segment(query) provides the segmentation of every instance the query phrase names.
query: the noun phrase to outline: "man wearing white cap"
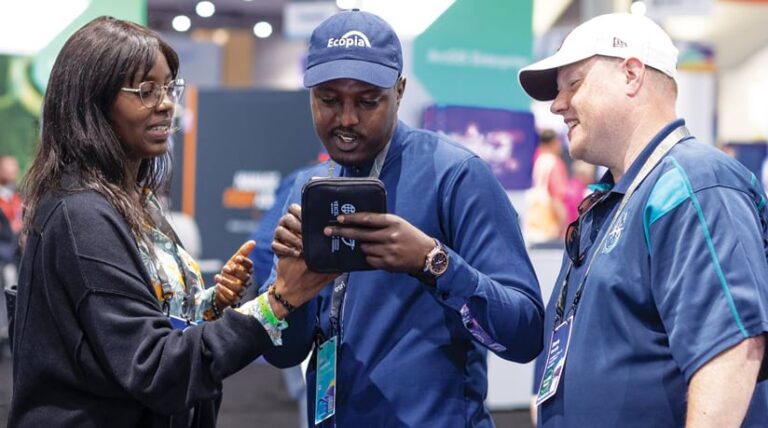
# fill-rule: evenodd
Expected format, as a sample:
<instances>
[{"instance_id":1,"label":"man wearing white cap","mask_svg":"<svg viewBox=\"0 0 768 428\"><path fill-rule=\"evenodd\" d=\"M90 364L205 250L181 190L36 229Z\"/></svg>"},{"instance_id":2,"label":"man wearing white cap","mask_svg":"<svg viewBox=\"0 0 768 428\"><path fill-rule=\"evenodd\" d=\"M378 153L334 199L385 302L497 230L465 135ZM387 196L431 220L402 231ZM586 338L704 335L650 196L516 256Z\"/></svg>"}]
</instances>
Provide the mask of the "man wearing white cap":
<instances>
[{"instance_id":1,"label":"man wearing white cap","mask_svg":"<svg viewBox=\"0 0 768 428\"><path fill-rule=\"evenodd\" d=\"M677 50L665 32L648 18L626 14L607 14L585 22L569 33L557 54L522 69L518 80L529 95L541 101L553 100L551 111L565 118L572 157L609 168L595 189L579 206L580 217L566 231L566 257L545 317L545 358L538 384L539 424L545 427L630 426L647 427L690 426L739 426L748 414L745 426L766 426L766 396L753 393L757 380L767 377L765 335L768 330L768 214L765 195L756 177L742 165L691 136L675 112Z\"/></svg>"}]
</instances>

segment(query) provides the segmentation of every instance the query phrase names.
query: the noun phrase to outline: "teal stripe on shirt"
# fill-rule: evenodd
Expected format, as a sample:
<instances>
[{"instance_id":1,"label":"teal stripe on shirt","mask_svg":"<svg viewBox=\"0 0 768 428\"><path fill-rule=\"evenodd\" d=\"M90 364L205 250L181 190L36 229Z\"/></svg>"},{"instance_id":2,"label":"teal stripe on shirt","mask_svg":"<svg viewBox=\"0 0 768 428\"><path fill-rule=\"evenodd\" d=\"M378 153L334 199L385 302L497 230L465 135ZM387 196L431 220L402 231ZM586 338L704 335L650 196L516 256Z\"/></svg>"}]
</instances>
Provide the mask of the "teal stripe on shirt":
<instances>
[{"instance_id":1,"label":"teal stripe on shirt","mask_svg":"<svg viewBox=\"0 0 768 428\"><path fill-rule=\"evenodd\" d=\"M680 173L691 201L694 206L705 237L705 241L722 288L724 294L732 314L741 333L746 338L750 337L739 314L720 264L715 251L714 245L712 241L710 232L701 206L693 190L689 180L684 170L674 158L670 157L671 162Z\"/></svg>"},{"instance_id":2,"label":"teal stripe on shirt","mask_svg":"<svg viewBox=\"0 0 768 428\"><path fill-rule=\"evenodd\" d=\"M680 171L675 168L663 174L661 178L655 183L644 209L644 217L643 224L646 241L648 248L649 254L652 254L650 235L650 228L653 223L675 208L690 197L685 184L685 181Z\"/></svg>"}]
</instances>

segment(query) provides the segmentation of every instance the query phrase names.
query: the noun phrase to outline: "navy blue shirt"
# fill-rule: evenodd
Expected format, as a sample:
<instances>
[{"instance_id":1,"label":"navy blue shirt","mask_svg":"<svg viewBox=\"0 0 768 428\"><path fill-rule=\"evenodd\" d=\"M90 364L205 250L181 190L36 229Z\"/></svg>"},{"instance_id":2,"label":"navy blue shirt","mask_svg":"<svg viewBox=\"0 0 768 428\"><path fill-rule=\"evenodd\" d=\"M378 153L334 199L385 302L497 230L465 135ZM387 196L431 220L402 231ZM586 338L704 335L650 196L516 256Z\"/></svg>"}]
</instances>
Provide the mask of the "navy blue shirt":
<instances>
[{"instance_id":1,"label":"navy blue shirt","mask_svg":"<svg viewBox=\"0 0 768 428\"><path fill-rule=\"evenodd\" d=\"M388 209L447 246L450 257L448 271L438 279L436 287L427 286L408 274L379 271L351 272L342 311L341 333L337 365L337 399L335 423L341 427L383 426L392 427L493 427L493 421L483 402L487 392L486 349L491 349L503 358L520 362L531 361L541 350L543 311L538 283L524 247L516 215L505 193L484 162L468 150L432 132L411 129L400 122L392 139L379 177L386 187ZM326 287L319 296L287 317L290 327L283 332L284 345L265 354L266 359L281 368L301 362L310 353L317 319L323 332L329 332L330 287ZM313 175L327 176L329 166L321 165L298 179L292 201L298 202L302 185ZM315 366L311 363L307 376L310 426L314 415ZM348 176L367 176L369 170L337 167L335 172Z\"/></svg>"},{"instance_id":2,"label":"navy blue shirt","mask_svg":"<svg viewBox=\"0 0 768 428\"><path fill-rule=\"evenodd\" d=\"M275 230L284 211L286 202L298 175L311 167L302 167L292 172L283 178L275 191L274 203L272 207L263 214L258 225L251 235L250 239L255 240L256 246L248 256L253 262L253 279L255 284L264 284L269 277L274 260L274 253L271 246Z\"/></svg>"},{"instance_id":3,"label":"navy blue shirt","mask_svg":"<svg viewBox=\"0 0 768 428\"><path fill-rule=\"evenodd\" d=\"M581 248L587 252L585 262L571 270L565 308L569 308L591 257L597 257L591 268L576 313L564 373L556 395L539 407L541 427L629 426L648 427L683 426L685 422L687 387L694 373L716 355L749 337L768 332L768 244L768 215L765 195L752 172L716 149L689 138L677 143L638 187L612 230L607 230L622 197L648 157L665 136L684 122L680 119L666 126L650 143L615 186L609 171L601 182L610 189L609 195L585 214L581 228ZM566 255L545 319L545 351L549 347L557 299L570 261ZM767 404L762 384L749 416L765 422ZM593 254L605 233L612 234L598 255Z\"/></svg>"}]
</instances>

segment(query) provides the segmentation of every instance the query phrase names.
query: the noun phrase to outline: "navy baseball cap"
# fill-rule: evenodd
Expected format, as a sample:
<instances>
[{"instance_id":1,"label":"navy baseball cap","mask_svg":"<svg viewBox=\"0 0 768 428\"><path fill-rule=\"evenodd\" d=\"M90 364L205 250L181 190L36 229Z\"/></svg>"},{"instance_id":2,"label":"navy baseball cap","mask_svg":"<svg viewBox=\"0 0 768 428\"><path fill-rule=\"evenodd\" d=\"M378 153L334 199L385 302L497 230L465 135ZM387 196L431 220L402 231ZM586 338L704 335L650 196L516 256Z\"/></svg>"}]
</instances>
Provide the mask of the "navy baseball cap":
<instances>
[{"instance_id":1,"label":"navy baseball cap","mask_svg":"<svg viewBox=\"0 0 768 428\"><path fill-rule=\"evenodd\" d=\"M391 26L379 17L373 14L357 10L339 12L324 21L313 31L310 39L306 70L303 82L304 86L309 88L328 81L338 79L352 79L362 81L383 88L390 88L394 86L403 68L401 43Z\"/></svg>"}]
</instances>

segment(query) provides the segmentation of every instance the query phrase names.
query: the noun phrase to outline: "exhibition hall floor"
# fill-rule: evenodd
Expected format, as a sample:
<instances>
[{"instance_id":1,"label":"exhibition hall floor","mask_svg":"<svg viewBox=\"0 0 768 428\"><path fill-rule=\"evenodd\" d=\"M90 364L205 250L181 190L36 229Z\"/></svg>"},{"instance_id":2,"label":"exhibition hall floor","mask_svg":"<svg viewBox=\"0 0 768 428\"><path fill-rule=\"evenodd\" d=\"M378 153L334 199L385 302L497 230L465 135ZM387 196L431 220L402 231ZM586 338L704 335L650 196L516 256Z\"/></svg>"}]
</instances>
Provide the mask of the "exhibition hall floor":
<instances>
[{"instance_id":1,"label":"exhibition hall floor","mask_svg":"<svg viewBox=\"0 0 768 428\"><path fill-rule=\"evenodd\" d=\"M225 381L224 397L218 423L219 428L238 428L242 427L259 428L298 428L298 412L296 404L288 395L283 383L281 374L279 370L267 364L258 362L250 365L237 374ZM11 361L4 355L0 361L0 426L6 426L9 407L11 384ZM512 412L494 412L494 418L498 428L526 428L530 427L527 411L516 411Z\"/></svg>"}]
</instances>

